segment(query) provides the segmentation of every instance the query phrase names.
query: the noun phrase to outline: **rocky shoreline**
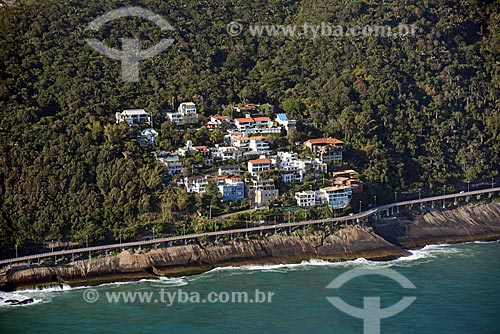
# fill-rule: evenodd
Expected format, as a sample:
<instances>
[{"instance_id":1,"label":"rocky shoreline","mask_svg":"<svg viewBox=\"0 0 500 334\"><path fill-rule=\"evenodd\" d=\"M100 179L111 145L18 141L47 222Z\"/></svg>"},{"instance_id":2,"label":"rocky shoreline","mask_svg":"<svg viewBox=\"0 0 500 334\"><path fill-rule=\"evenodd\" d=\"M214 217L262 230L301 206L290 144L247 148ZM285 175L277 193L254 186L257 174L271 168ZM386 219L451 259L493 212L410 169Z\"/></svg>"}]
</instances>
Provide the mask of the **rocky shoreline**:
<instances>
[{"instance_id":1,"label":"rocky shoreline","mask_svg":"<svg viewBox=\"0 0 500 334\"><path fill-rule=\"evenodd\" d=\"M204 245L200 243L133 253L125 251L115 256L111 256L57 266L45 266L15 267L0 273L0 290L7 291L29 287L59 283L66 283L71 285L98 284L107 282L166 276L182 276L200 273L219 266L233 266L268 263L294 263L313 258L334 261L352 260L361 257L374 260L388 260L408 255L407 249L422 247L429 244L461 242L477 240L500 240L500 203L491 203L485 205L461 207L456 209L443 211L434 211L415 216L408 214L395 218L387 218L378 222L374 228L369 227L349 226L340 228L332 233L318 232L305 236L272 235L267 237L247 240L236 240L215 244Z\"/></svg>"}]
</instances>

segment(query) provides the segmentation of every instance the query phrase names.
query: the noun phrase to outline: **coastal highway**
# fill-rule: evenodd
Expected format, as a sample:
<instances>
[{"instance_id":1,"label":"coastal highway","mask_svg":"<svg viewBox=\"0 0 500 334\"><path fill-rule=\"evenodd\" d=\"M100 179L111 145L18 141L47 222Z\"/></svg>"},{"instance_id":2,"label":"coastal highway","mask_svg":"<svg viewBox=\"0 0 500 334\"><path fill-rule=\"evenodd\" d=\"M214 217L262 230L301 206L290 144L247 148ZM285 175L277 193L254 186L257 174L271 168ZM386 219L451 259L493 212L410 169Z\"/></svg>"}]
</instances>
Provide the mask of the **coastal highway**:
<instances>
[{"instance_id":1,"label":"coastal highway","mask_svg":"<svg viewBox=\"0 0 500 334\"><path fill-rule=\"evenodd\" d=\"M214 237L226 235L243 234L273 230L284 229L288 229L309 225L330 223L334 224L343 223L347 223L351 221L357 221L364 218L372 216L378 212L382 213L396 207L432 202L444 201L447 199L455 199L460 197L471 196L500 192L500 187L493 188L429 197L414 200L404 201L380 206L376 208L356 214L346 216L316 220L309 220L298 222L267 225L229 230L224 230L211 232L197 233L161 238L156 238L151 240L112 244L74 249L49 252L7 259L0 260L0 265L10 264L30 261L48 257L67 256L71 256L75 254L87 253L117 249L122 248L128 248L181 241L207 237Z\"/></svg>"}]
</instances>

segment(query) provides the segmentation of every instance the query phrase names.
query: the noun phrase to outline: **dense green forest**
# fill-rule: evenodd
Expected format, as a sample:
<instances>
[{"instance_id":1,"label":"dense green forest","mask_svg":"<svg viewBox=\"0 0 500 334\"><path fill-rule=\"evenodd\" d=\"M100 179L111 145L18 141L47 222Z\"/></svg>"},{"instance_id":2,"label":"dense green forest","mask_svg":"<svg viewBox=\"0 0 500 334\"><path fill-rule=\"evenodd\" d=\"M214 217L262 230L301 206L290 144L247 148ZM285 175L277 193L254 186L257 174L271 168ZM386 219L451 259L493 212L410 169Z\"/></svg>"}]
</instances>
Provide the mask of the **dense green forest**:
<instances>
[{"instance_id":1,"label":"dense green forest","mask_svg":"<svg viewBox=\"0 0 500 334\"><path fill-rule=\"evenodd\" d=\"M0 180L0 249L12 249L13 245L52 239L93 240L116 239L119 232L130 238L154 223L160 229L168 229L174 212L195 210L189 203L196 200L179 190L163 187L162 172L147 149L138 145L133 134L124 126L114 125L114 112L133 107L145 109L161 120L160 111L184 100L193 100L204 115L220 113L224 104L244 102L271 103L295 118L315 124L323 134L345 140L349 146L348 159L360 170L366 182L389 189L434 188L464 180L475 180L496 176L500 166L500 5L498 1L408 0L404 1L288 0L244 1L205 0L85 1L81 0L19 0L14 6L0 8ZM241 36L230 37L225 26L232 21L248 24L293 24L382 25L414 24L417 28L415 36L393 37L253 37L246 29ZM120 37L140 38L145 49L163 38L173 38L176 43L161 54L140 63L140 82L122 82L119 62L105 57L91 48L84 39L97 37L112 47L120 48ZM131 5L140 6L162 15L176 30L163 32L150 21L134 18L122 18L109 23L98 32L85 31L89 22L110 10ZM168 132L168 124L160 127Z\"/></svg>"}]
</instances>

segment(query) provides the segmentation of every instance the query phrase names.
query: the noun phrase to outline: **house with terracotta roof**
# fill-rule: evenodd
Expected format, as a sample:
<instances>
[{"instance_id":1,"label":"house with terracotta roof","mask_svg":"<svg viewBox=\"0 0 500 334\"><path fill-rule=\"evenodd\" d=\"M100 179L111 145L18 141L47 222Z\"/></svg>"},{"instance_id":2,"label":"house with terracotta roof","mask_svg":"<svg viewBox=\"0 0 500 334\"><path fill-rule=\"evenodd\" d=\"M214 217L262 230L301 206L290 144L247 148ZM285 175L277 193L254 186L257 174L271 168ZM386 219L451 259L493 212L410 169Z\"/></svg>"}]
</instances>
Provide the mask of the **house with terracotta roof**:
<instances>
[{"instance_id":1,"label":"house with terracotta roof","mask_svg":"<svg viewBox=\"0 0 500 334\"><path fill-rule=\"evenodd\" d=\"M305 147L312 151L323 162L331 162L338 163L342 161L342 153L345 149L345 143L339 139L328 137L330 138L322 138L310 139L304 143Z\"/></svg>"},{"instance_id":2,"label":"house with terracotta roof","mask_svg":"<svg viewBox=\"0 0 500 334\"><path fill-rule=\"evenodd\" d=\"M249 138L249 144L248 146L251 151L261 152L262 153L267 152L265 153L269 152L270 148L269 143L265 142L265 137L261 136L255 136Z\"/></svg>"},{"instance_id":3,"label":"house with terracotta roof","mask_svg":"<svg viewBox=\"0 0 500 334\"><path fill-rule=\"evenodd\" d=\"M248 170L250 174L254 177L259 175L263 171L270 170L271 168L271 162L269 159L260 157L262 158L247 161L249 162L248 163Z\"/></svg>"},{"instance_id":4,"label":"house with terracotta roof","mask_svg":"<svg viewBox=\"0 0 500 334\"><path fill-rule=\"evenodd\" d=\"M259 128L268 128L272 127L273 123L271 119L268 117L254 117L255 126Z\"/></svg>"},{"instance_id":5,"label":"house with terracotta roof","mask_svg":"<svg viewBox=\"0 0 500 334\"><path fill-rule=\"evenodd\" d=\"M245 131L255 127L256 125L256 123L254 119L250 117L247 117L243 118L236 118L234 121L235 126L237 127L239 131Z\"/></svg>"}]
</instances>

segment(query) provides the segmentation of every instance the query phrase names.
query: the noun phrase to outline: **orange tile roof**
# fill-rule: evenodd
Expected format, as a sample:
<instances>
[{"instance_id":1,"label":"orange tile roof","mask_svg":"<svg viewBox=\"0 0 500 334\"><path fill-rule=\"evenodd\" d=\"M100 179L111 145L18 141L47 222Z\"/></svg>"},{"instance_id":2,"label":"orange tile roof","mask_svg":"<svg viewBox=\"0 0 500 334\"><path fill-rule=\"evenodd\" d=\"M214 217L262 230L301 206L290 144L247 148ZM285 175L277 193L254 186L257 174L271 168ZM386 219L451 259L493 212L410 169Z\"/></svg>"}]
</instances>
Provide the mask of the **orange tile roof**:
<instances>
[{"instance_id":1,"label":"orange tile roof","mask_svg":"<svg viewBox=\"0 0 500 334\"><path fill-rule=\"evenodd\" d=\"M269 159L263 158L259 159L251 160L248 162L251 163L255 165L256 164L269 164L271 163Z\"/></svg>"},{"instance_id":2,"label":"orange tile roof","mask_svg":"<svg viewBox=\"0 0 500 334\"><path fill-rule=\"evenodd\" d=\"M340 140L334 138L328 137L330 138L321 138L311 139L307 141L313 145L324 144L336 145L339 144L344 144L344 142Z\"/></svg>"},{"instance_id":3,"label":"orange tile roof","mask_svg":"<svg viewBox=\"0 0 500 334\"><path fill-rule=\"evenodd\" d=\"M248 138L250 140L263 140L266 138L263 136L257 136Z\"/></svg>"},{"instance_id":4,"label":"orange tile roof","mask_svg":"<svg viewBox=\"0 0 500 334\"><path fill-rule=\"evenodd\" d=\"M219 115L216 115L212 116L212 118L219 119L228 119L231 117L227 116Z\"/></svg>"},{"instance_id":5,"label":"orange tile roof","mask_svg":"<svg viewBox=\"0 0 500 334\"><path fill-rule=\"evenodd\" d=\"M251 139L252 138L244 137L237 137L232 139L234 140L232 141L247 141Z\"/></svg>"},{"instance_id":6,"label":"orange tile roof","mask_svg":"<svg viewBox=\"0 0 500 334\"><path fill-rule=\"evenodd\" d=\"M270 121L272 120L268 117L255 117L254 120L257 121Z\"/></svg>"},{"instance_id":7,"label":"orange tile roof","mask_svg":"<svg viewBox=\"0 0 500 334\"><path fill-rule=\"evenodd\" d=\"M251 123L255 122L253 118L236 118L235 121L238 121L240 123Z\"/></svg>"}]
</instances>

